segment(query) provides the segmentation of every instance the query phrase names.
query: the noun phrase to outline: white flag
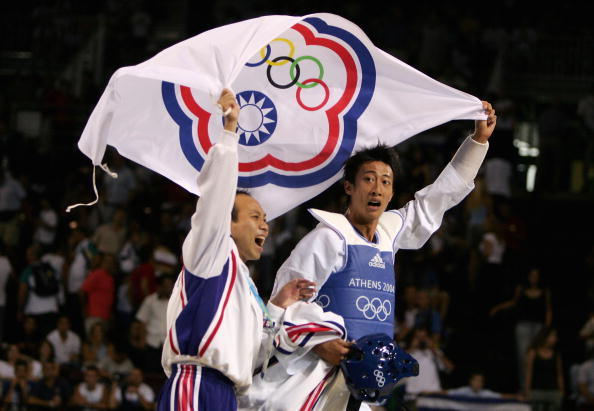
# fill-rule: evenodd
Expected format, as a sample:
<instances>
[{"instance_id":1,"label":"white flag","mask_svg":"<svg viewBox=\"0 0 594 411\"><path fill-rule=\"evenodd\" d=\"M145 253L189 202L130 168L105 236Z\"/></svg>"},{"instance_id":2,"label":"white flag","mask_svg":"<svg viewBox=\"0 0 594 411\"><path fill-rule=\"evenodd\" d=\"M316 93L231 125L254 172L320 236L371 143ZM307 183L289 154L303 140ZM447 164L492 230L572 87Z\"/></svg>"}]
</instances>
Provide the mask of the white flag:
<instances>
[{"instance_id":1,"label":"white flag","mask_svg":"<svg viewBox=\"0 0 594 411\"><path fill-rule=\"evenodd\" d=\"M200 194L196 182L206 154L223 130L223 118L215 104L224 86L235 92L241 108L238 132L240 138L238 187L248 189L272 219L318 194L340 178L343 162L359 148L382 143L393 146L422 131L454 119L485 119L481 103L477 98L438 82L375 47L360 28L349 21L333 14L313 14L304 17L282 16L266 16L216 28L179 43L136 66L121 68L115 72L88 121L79 142L79 147L96 165L100 164L107 144L115 147L120 154L167 177L191 192Z\"/></svg>"}]
</instances>

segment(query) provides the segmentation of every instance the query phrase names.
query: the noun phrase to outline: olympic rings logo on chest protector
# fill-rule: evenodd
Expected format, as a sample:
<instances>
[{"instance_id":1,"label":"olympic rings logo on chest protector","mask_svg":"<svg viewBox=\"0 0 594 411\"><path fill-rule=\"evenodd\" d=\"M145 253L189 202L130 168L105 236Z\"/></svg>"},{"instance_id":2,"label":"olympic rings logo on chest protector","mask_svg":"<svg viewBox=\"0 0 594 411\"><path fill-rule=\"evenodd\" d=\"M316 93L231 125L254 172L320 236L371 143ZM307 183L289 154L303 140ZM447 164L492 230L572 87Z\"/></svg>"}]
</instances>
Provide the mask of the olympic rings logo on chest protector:
<instances>
[{"instance_id":1,"label":"olympic rings logo on chest protector","mask_svg":"<svg viewBox=\"0 0 594 411\"><path fill-rule=\"evenodd\" d=\"M261 60L254 63L249 62L245 64L248 67L257 67L264 64L268 65L266 72L267 79L272 86L281 89L287 89L293 86L297 86L296 97L297 102L304 110L311 111L316 111L322 108L328 101L330 97L330 90L327 84L323 81L324 73L324 67L321 61L315 57L307 55L294 58L295 46L291 40L284 38L276 38L271 42L281 42L286 43L289 47L289 56L280 56L270 59L272 51L270 44L267 45L260 50ZM315 87L319 84L324 89L324 97L319 105L313 106L308 106L303 103L301 96L301 90ZM319 71L318 78L312 78L304 80L300 82L301 69L299 63L305 60L309 60L316 64ZM290 63L289 72L290 81L284 84L280 84L273 79L272 74L273 67L281 66Z\"/></svg>"},{"instance_id":2,"label":"olympic rings logo on chest protector","mask_svg":"<svg viewBox=\"0 0 594 411\"><path fill-rule=\"evenodd\" d=\"M392 311L391 302L387 299L382 301L379 297L375 297L370 300L367 296L359 296L356 301L356 306L359 311L362 312L365 318L371 320L376 319L380 321L386 321Z\"/></svg>"},{"instance_id":3,"label":"olympic rings logo on chest protector","mask_svg":"<svg viewBox=\"0 0 594 411\"><path fill-rule=\"evenodd\" d=\"M319 295L315 302L322 308L325 308L329 306L331 301L329 296L324 294L323 295Z\"/></svg>"}]
</instances>

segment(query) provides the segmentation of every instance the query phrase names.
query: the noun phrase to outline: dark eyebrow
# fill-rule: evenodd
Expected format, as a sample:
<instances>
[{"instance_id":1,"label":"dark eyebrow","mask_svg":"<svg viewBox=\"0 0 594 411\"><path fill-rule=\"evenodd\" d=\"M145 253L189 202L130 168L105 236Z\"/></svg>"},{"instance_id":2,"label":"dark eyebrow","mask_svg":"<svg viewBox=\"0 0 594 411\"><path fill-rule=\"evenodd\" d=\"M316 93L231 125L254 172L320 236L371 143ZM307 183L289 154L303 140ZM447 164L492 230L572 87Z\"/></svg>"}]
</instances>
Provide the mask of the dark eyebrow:
<instances>
[{"instance_id":1,"label":"dark eyebrow","mask_svg":"<svg viewBox=\"0 0 594 411\"><path fill-rule=\"evenodd\" d=\"M377 175L378 173L374 170L366 170L368 171L363 171L364 174L372 173ZM380 176L385 177L394 177L390 174L388 174L385 173L380 175Z\"/></svg>"}]
</instances>

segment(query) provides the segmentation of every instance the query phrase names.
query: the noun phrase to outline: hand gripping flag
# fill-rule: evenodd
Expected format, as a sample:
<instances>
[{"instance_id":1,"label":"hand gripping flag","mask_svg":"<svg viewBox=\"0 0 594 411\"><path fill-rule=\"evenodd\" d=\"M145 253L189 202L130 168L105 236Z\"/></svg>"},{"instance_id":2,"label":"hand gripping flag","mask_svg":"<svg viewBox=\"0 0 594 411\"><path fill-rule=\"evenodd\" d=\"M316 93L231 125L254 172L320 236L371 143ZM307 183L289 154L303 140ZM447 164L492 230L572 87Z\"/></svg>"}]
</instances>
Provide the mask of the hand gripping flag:
<instances>
[{"instance_id":1,"label":"hand gripping flag","mask_svg":"<svg viewBox=\"0 0 594 411\"><path fill-rule=\"evenodd\" d=\"M241 108L239 122L239 187L249 190L260 202L271 219L320 193L341 177L342 164L357 149L381 143L393 146L422 131L454 119L484 119L481 102L477 98L438 82L375 47L360 28L349 21L333 14L313 14L304 17L282 16L265 16L213 29L172 46L146 61L135 66L121 68L115 72L90 117L78 144L80 149L99 166L107 144L115 147L120 154L167 177L191 192L198 194L197 179L206 155L223 130L223 118L215 103L223 87L229 87L234 91Z\"/></svg>"}]
</instances>

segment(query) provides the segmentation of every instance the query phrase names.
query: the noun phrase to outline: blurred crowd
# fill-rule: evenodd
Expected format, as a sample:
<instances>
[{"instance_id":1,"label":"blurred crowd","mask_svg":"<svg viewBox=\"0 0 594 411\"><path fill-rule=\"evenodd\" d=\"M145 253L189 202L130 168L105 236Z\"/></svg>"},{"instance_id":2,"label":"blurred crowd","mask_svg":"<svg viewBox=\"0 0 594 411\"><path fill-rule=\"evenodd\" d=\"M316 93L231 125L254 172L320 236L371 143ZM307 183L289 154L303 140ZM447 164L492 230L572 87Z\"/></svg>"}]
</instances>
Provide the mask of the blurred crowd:
<instances>
[{"instance_id":1,"label":"blurred crowd","mask_svg":"<svg viewBox=\"0 0 594 411\"><path fill-rule=\"evenodd\" d=\"M180 251L195 205L195 197L169 181L108 151L106 161L119 178L115 179L97 169L98 204L64 213L66 206L93 198L91 163L76 150L76 140L112 69L139 62L155 52L154 35L164 7L153 2L111 0L103 4L63 1L15 4L2 18L16 16L35 29L22 35L3 27L2 50L30 49L32 63L9 78L0 77L3 89L0 101L0 391L5 409L152 409L164 378L159 356L165 335L166 304L181 266ZM544 33L544 21L511 10L520 2L504 2L487 23L476 12L458 13L442 5L427 15L409 6L391 6L389 12L363 17L361 2L350 1L327 7L361 25L377 45L444 83L491 101L500 116L488 156L476 182L476 188L462 204L447 213L442 225L422 250L397 254L397 339L421 364L421 376L404 383L395 396L413 405L417 396L432 393L483 395L501 394L534 404L535 409L594 409L594 244L585 227L575 227L587 233L574 239L554 232L562 216L540 212L537 208L567 213L587 211L558 201L553 207L545 202L558 193L578 193L587 203L593 194L594 87L575 100L528 101L506 89L499 70L504 55L517 57L530 64L532 47ZM473 125L455 122L433 129L399 146L403 172L396 177L395 209L414 197L415 192L433 181ZM343 213L345 206L338 183L302 206L272 221L262 260L250 267L263 296L269 296L277 269L297 242L315 225L307 210L309 206ZM104 77L96 82L91 68L79 94L59 71L94 31L98 14L107 23ZM267 12L262 2L219 2L204 6L210 27ZM528 163L514 142L528 121L537 129L539 154ZM37 132L28 135L18 112L30 108L41 115ZM526 190L526 165L538 166L532 191ZM537 248L550 241L566 264L551 264L550 247ZM561 12L557 23L546 27L546 35L560 32L565 21ZM305 2L302 9L280 11L303 15L319 8ZM563 141L580 141L580 150ZM579 34L582 26L573 24L574 34ZM190 17L198 12L188 5ZM21 13L29 5L33 13Z\"/></svg>"}]
</instances>

